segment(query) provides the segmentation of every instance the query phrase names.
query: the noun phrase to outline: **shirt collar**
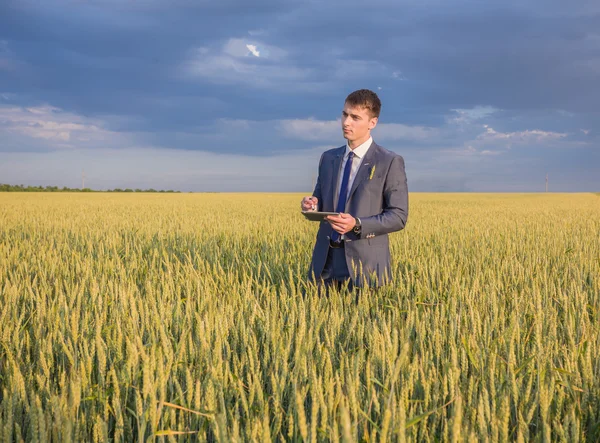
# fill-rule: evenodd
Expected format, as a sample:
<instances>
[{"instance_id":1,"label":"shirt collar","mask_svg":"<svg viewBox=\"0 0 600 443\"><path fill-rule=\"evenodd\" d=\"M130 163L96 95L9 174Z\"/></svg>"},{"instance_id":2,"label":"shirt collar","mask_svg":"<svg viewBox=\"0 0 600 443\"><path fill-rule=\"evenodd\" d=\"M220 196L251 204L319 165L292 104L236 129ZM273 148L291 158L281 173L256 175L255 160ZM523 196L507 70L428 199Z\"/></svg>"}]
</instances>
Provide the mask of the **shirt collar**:
<instances>
[{"instance_id":1,"label":"shirt collar","mask_svg":"<svg viewBox=\"0 0 600 443\"><path fill-rule=\"evenodd\" d=\"M352 151L347 143L345 152L344 157L348 156L349 152L353 152L355 157L362 159L365 155L370 147L373 141L372 137L368 137L370 138L367 140L362 144L357 147L353 150Z\"/></svg>"}]
</instances>

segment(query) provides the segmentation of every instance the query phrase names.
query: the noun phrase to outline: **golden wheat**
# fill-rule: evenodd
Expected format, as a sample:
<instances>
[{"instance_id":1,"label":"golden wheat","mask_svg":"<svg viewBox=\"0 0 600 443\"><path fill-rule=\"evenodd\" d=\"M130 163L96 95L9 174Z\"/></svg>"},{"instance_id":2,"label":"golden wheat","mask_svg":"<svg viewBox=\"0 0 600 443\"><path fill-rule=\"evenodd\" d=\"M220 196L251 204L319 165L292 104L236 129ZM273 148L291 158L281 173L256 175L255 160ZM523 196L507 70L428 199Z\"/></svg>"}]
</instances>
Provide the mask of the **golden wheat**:
<instances>
[{"instance_id":1,"label":"golden wheat","mask_svg":"<svg viewBox=\"0 0 600 443\"><path fill-rule=\"evenodd\" d=\"M391 237L394 284L377 291L364 291L359 299L343 291L324 299L305 279L316 228L298 214L299 195L267 194L132 194L0 194L0 441L176 441L180 439L232 441L473 441L537 440L599 441L600 433L600 198L594 194L534 195L412 194L408 229Z\"/></svg>"}]
</instances>

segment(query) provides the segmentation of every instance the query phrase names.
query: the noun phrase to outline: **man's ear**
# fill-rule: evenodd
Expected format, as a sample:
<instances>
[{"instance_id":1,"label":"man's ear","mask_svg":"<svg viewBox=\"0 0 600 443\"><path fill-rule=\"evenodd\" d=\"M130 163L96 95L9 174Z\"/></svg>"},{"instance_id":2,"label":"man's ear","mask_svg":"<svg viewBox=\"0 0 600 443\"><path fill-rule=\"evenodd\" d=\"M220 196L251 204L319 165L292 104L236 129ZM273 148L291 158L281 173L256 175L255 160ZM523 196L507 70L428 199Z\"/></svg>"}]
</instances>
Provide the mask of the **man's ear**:
<instances>
[{"instance_id":1,"label":"man's ear","mask_svg":"<svg viewBox=\"0 0 600 443\"><path fill-rule=\"evenodd\" d=\"M375 128L378 122L378 118L376 117L372 117L369 123L369 130L371 130Z\"/></svg>"}]
</instances>

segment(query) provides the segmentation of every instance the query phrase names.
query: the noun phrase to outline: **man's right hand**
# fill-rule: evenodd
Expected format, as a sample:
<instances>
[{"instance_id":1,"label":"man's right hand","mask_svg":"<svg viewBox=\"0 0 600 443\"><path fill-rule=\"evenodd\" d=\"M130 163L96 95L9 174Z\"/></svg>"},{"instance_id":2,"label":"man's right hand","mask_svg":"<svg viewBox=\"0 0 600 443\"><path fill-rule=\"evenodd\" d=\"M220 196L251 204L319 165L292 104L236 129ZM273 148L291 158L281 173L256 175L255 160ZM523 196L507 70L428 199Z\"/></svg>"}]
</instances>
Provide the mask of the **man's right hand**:
<instances>
[{"instance_id":1,"label":"man's right hand","mask_svg":"<svg viewBox=\"0 0 600 443\"><path fill-rule=\"evenodd\" d=\"M318 209L318 200L316 197L312 196L307 196L302 199L301 206L302 211L317 211Z\"/></svg>"}]
</instances>

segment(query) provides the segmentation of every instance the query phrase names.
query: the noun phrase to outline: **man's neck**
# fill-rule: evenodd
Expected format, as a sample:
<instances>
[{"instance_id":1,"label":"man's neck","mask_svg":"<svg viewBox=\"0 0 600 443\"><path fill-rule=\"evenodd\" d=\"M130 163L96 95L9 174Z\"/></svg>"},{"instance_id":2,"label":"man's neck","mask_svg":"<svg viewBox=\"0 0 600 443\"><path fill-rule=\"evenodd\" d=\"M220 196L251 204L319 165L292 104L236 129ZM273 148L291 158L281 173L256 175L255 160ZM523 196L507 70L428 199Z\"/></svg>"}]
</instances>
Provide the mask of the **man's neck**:
<instances>
[{"instance_id":1,"label":"man's neck","mask_svg":"<svg viewBox=\"0 0 600 443\"><path fill-rule=\"evenodd\" d=\"M356 140L352 141L348 140L348 145L351 150L353 150L364 143L370 138L370 134L363 138L364 139Z\"/></svg>"}]
</instances>

